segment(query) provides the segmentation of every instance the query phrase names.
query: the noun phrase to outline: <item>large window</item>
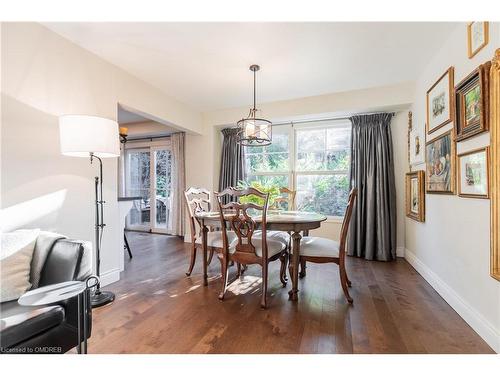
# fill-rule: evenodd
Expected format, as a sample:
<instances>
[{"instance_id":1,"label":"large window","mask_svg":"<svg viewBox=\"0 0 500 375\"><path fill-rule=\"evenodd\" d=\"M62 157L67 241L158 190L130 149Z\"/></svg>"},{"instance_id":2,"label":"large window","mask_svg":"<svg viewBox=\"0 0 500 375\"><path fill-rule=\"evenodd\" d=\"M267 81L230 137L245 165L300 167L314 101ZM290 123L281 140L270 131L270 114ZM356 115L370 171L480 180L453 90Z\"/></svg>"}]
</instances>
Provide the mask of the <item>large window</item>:
<instances>
[{"instance_id":1,"label":"large window","mask_svg":"<svg viewBox=\"0 0 500 375\"><path fill-rule=\"evenodd\" d=\"M297 191L296 204L298 210L319 212L332 217L340 217L344 215L348 197L349 188L350 144L351 125L349 121L328 121L290 126L292 125L274 126L273 131L273 144L266 147L246 147L246 161L248 181L258 181L266 186L270 184L284 186Z\"/></svg>"}]
</instances>

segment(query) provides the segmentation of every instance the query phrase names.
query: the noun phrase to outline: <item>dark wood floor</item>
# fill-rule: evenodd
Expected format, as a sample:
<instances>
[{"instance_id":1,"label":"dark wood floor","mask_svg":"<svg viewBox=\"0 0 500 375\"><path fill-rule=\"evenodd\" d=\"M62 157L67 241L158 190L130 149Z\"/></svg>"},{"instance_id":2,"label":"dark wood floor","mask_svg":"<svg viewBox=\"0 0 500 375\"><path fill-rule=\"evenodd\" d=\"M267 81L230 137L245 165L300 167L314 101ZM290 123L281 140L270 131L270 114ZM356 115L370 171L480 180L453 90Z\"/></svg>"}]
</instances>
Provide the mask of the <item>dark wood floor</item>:
<instances>
[{"instance_id":1,"label":"dark wood floor","mask_svg":"<svg viewBox=\"0 0 500 375\"><path fill-rule=\"evenodd\" d=\"M219 263L215 258L209 269L209 287L202 287L201 264L197 264L191 277L184 276L188 263L188 246L175 237L128 232L128 236L134 255L132 260L125 259L126 269L120 281L106 288L118 295L114 304L94 310L93 333L89 345L89 353L493 353L489 347L405 260L391 263L371 262L349 258L346 266L353 284L350 291L355 303L351 306L346 303L339 284L338 268L334 265L309 265L307 277L299 282L299 301L295 303L288 301L288 287L282 289L278 274L279 262L271 267L269 308L262 311L259 305L259 266L251 266L244 277L233 285L224 302L217 299L220 286Z\"/></svg>"}]
</instances>

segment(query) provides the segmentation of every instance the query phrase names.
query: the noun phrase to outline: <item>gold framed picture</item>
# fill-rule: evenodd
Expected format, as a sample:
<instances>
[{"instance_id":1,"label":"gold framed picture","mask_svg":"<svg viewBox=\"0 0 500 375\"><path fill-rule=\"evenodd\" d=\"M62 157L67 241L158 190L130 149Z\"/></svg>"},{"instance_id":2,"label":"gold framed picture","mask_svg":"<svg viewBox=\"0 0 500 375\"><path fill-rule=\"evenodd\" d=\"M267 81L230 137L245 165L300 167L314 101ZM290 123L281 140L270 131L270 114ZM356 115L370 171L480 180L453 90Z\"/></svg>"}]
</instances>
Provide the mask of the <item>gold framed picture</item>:
<instances>
[{"instance_id":1,"label":"gold framed picture","mask_svg":"<svg viewBox=\"0 0 500 375\"><path fill-rule=\"evenodd\" d=\"M425 190L424 185L425 175L424 171L420 171L410 172L406 174L406 216L420 222L425 222Z\"/></svg>"},{"instance_id":2,"label":"gold framed picture","mask_svg":"<svg viewBox=\"0 0 500 375\"><path fill-rule=\"evenodd\" d=\"M427 128L427 135L435 131L454 120L454 67L450 67L432 86L427 92L426 97L426 116L427 120L426 124Z\"/></svg>"},{"instance_id":3,"label":"gold framed picture","mask_svg":"<svg viewBox=\"0 0 500 375\"><path fill-rule=\"evenodd\" d=\"M458 195L462 197L489 199L489 147L485 147L457 155L458 161Z\"/></svg>"},{"instance_id":4,"label":"gold framed picture","mask_svg":"<svg viewBox=\"0 0 500 375\"><path fill-rule=\"evenodd\" d=\"M455 194L455 157L456 159L455 142L453 137L453 133L451 130L426 143L426 193L449 194Z\"/></svg>"},{"instance_id":5,"label":"gold framed picture","mask_svg":"<svg viewBox=\"0 0 500 375\"><path fill-rule=\"evenodd\" d=\"M491 64L489 61L477 68L471 73L455 87L455 101L456 105L455 124L456 140L461 141L468 138L486 131L489 129L489 75Z\"/></svg>"},{"instance_id":6,"label":"gold framed picture","mask_svg":"<svg viewBox=\"0 0 500 375\"><path fill-rule=\"evenodd\" d=\"M469 59L473 58L478 52L488 44L489 40L489 22L470 22L467 26L467 39L468 55Z\"/></svg>"}]
</instances>

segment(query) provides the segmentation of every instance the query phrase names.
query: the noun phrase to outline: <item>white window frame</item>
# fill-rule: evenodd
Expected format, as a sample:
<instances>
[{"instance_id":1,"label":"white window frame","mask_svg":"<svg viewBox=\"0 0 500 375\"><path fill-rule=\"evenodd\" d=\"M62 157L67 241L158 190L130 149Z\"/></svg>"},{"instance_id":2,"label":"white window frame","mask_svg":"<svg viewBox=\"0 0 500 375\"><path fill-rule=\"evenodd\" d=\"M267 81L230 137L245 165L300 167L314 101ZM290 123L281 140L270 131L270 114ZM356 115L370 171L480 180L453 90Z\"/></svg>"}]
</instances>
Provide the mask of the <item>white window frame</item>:
<instances>
[{"instance_id":1,"label":"white window frame","mask_svg":"<svg viewBox=\"0 0 500 375\"><path fill-rule=\"evenodd\" d=\"M331 120L296 124L277 125L275 126L284 127L288 133L289 157L288 163L289 167L288 171L247 172L247 178L253 176L288 176L288 188L294 191L297 191L297 177L301 175L327 175L331 176L338 175L346 175L349 179L350 173L350 165L347 171L336 170L332 171L326 170L298 171L296 167L298 163L296 150L298 140L296 131L306 129L312 130L334 128L343 128L347 127L351 128L352 124L347 120ZM327 222L341 223L343 220L343 216L331 216L327 215ZM350 147L346 150L350 153ZM273 129L274 132L276 128Z\"/></svg>"}]
</instances>

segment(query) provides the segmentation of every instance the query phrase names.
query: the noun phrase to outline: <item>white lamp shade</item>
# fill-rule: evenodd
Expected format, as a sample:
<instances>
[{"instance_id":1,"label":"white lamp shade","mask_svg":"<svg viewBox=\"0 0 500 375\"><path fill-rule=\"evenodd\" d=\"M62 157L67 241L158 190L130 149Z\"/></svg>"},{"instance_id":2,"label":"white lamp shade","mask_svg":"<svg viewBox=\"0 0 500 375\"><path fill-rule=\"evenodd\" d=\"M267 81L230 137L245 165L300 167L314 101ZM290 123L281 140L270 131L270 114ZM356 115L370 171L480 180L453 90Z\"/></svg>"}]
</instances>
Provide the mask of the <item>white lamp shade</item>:
<instances>
[{"instance_id":1,"label":"white lamp shade","mask_svg":"<svg viewBox=\"0 0 500 375\"><path fill-rule=\"evenodd\" d=\"M96 156L101 158L116 157L120 156L119 129L118 123L112 120L95 116L83 115L64 115L59 118L60 143L61 153L66 156L89 157L90 152Z\"/></svg>"}]
</instances>

